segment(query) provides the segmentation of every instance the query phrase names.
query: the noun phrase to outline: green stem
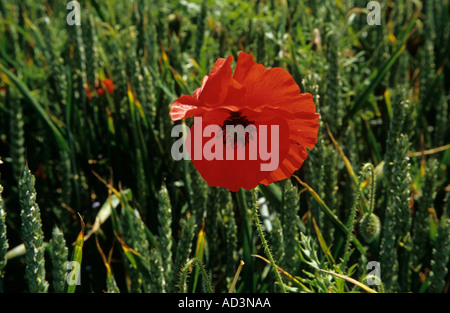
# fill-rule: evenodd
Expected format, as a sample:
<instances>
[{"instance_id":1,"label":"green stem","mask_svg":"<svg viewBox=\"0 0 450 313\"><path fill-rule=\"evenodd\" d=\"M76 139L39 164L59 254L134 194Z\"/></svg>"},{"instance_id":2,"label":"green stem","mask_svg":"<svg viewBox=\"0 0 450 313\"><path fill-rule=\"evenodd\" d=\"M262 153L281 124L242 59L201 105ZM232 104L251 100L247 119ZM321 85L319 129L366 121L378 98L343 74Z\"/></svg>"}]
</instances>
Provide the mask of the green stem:
<instances>
[{"instance_id":1,"label":"green stem","mask_svg":"<svg viewBox=\"0 0 450 313\"><path fill-rule=\"evenodd\" d=\"M374 207L374 201L376 188L375 173L373 164L369 163L365 164L362 170L366 177L367 175L368 168L370 170L371 180L371 189L369 203L369 215L373 213Z\"/></svg>"},{"instance_id":2,"label":"green stem","mask_svg":"<svg viewBox=\"0 0 450 313\"><path fill-rule=\"evenodd\" d=\"M257 208L257 199L256 188L251 191L252 197L252 215L253 221L257 229L260 238L264 248L266 255L268 258L270 262L272 268L275 273L276 277L277 280L283 293L287 293L286 292L282 279L273 259L272 255L270 251L266 240L262 231L261 225L259 220Z\"/></svg>"},{"instance_id":3,"label":"green stem","mask_svg":"<svg viewBox=\"0 0 450 313\"><path fill-rule=\"evenodd\" d=\"M181 272L181 277L179 285L180 287L180 293L186 293L187 291L187 281L189 268L193 265L194 265L199 269L202 276L204 280L206 289L208 293L213 293L214 291L213 289L210 281L203 264L198 258L194 257L194 258L190 259L184 266Z\"/></svg>"}]
</instances>

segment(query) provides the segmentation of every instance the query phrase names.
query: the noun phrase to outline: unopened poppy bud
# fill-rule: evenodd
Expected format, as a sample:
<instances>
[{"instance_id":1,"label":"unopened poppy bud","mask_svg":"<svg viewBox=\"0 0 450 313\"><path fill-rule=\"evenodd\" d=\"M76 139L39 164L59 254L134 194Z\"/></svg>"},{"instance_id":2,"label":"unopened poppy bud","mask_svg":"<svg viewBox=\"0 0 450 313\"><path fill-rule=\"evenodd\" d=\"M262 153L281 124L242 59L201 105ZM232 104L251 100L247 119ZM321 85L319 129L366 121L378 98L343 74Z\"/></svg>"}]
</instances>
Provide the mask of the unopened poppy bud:
<instances>
[{"instance_id":1,"label":"unopened poppy bud","mask_svg":"<svg viewBox=\"0 0 450 313\"><path fill-rule=\"evenodd\" d=\"M359 233L363 236L364 240L368 243L372 242L377 235L379 234L381 225L380 224L379 217L372 213L366 213L362 218L360 222Z\"/></svg>"}]
</instances>

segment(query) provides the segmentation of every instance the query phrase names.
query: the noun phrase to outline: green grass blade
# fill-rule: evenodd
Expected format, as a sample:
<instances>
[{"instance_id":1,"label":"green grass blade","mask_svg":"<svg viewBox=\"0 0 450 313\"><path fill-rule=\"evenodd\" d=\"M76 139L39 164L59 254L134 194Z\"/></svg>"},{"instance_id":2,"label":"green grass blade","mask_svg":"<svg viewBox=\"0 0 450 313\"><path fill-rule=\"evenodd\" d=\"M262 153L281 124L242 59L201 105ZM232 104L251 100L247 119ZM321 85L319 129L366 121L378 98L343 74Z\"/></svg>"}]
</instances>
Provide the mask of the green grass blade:
<instances>
[{"instance_id":1,"label":"green grass blade","mask_svg":"<svg viewBox=\"0 0 450 313\"><path fill-rule=\"evenodd\" d=\"M57 143L60 148L64 150L69 151L68 145L62 134L52 120L52 119L48 113L39 103L31 93L27 86L26 87L18 77L12 73L1 64L0 65L0 71L4 73L13 84L17 87L24 97L24 98L30 102L32 106L38 113L43 119L53 134Z\"/></svg>"},{"instance_id":2,"label":"green grass blade","mask_svg":"<svg viewBox=\"0 0 450 313\"><path fill-rule=\"evenodd\" d=\"M68 282L67 291L65 292L70 293L75 293L78 281L73 281L74 279L78 279L80 274L83 254L84 236L85 224L80 214L81 230L79 233L75 242L75 246L72 253L72 259L71 257L72 262L75 262L72 268L72 271L78 271L78 273L76 273L71 277L72 279L71 283Z\"/></svg>"}]
</instances>

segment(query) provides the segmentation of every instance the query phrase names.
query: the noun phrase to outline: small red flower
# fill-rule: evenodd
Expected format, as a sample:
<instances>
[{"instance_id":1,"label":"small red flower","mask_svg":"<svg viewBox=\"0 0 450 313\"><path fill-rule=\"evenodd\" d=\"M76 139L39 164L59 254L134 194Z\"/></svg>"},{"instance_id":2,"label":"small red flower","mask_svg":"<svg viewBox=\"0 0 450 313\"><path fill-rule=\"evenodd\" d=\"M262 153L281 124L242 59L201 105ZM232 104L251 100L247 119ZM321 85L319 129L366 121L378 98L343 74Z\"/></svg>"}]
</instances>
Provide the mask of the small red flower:
<instances>
[{"instance_id":1,"label":"small red flower","mask_svg":"<svg viewBox=\"0 0 450 313\"><path fill-rule=\"evenodd\" d=\"M194 116L203 118L195 120L186 141L186 146L195 167L210 186L221 186L235 192L242 188L253 189L260 183L267 185L289 177L300 168L307 157L306 148L312 149L316 144L319 125L318 121L319 115L315 112L316 108L311 94L301 92L291 75L282 68L267 69L262 65L256 63L251 55L240 52L233 74L231 66L233 56L217 60L209 75L204 77L202 86L193 92L193 96L184 95L173 102L170 112L171 119L175 121ZM231 149L237 150L238 145L245 146L245 159L214 158L196 157L194 148L200 139L202 150L213 147L214 153L222 143L224 153ZM238 143L235 138L227 138L226 125L247 127L252 124L258 132L253 136L252 132L245 133L245 139ZM278 166L272 170L263 170L263 164L268 164L267 152L275 147L278 160ZM262 144L257 138L262 136L263 126L267 131L266 147L253 159L249 157L252 149ZM195 132L205 135L204 131L210 125L219 125L224 132L222 136L206 131L206 139L198 137ZM273 136L277 129L278 136Z\"/></svg>"},{"instance_id":2,"label":"small red flower","mask_svg":"<svg viewBox=\"0 0 450 313\"><path fill-rule=\"evenodd\" d=\"M106 91L103 89L103 85L105 87L107 92L111 94L112 93L114 92L115 85L114 85L112 80L107 78L101 80L99 79L95 87L95 90L99 97L104 96L105 92ZM87 98L90 99L92 98L92 92L88 83L87 82L85 87Z\"/></svg>"},{"instance_id":3,"label":"small red flower","mask_svg":"<svg viewBox=\"0 0 450 313\"><path fill-rule=\"evenodd\" d=\"M43 177L41 178L45 179L47 178L47 174L44 171L44 164L40 164L38 168L36 169L35 173L34 173L36 177Z\"/></svg>"},{"instance_id":4,"label":"small red flower","mask_svg":"<svg viewBox=\"0 0 450 313\"><path fill-rule=\"evenodd\" d=\"M112 93L114 92L114 88L115 86L112 81L111 79L106 78L102 80L103 85L101 83L96 87L97 89L97 93L101 96L103 96L105 91L104 91L103 87L104 84L105 87L107 92L111 94Z\"/></svg>"}]
</instances>

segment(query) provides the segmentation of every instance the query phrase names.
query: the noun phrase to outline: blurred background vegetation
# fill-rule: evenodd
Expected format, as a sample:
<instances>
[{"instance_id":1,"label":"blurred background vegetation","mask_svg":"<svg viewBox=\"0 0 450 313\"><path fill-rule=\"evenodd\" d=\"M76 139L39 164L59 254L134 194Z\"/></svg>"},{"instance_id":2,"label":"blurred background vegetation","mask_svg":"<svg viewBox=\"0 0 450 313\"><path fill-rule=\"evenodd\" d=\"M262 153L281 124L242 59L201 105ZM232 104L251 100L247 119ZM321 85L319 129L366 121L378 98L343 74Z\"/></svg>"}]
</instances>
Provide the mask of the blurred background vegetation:
<instances>
[{"instance_id":1,"label":"blurred background vegetation","mask_svg":"<svg viewBox=\"0 0 450 313\"><path fill-rule=\"evenodd\" d=\"M237 193L208 186L188 161L174 161L170 155L172 122L168 114L173 100L198 88L216 60L245 51L266 67L283 67L291 73L303 92L312 93L322 120L318 142L301 169L289 180L258 188L258 200L263 228L277 264L283 271L288 292L448 292L448 267L450 248L449 195L449 44L449 0L380 0L381 25L367 25L367 0L296 1L292 0L181 0L81 1L81 26L67 25L67 1L0 0L0 186L0 292L74 292L75 287L66 285L67 261L81 261L81 277L77 292L186 292L228 291L241 259L245 262L234 289L238 292L280 292L267 263L254 255L265 256L250 218L250 195L244 189ZM368 261L381 262L381 284L367 287Z\"/></svg>"}]
</instances>

